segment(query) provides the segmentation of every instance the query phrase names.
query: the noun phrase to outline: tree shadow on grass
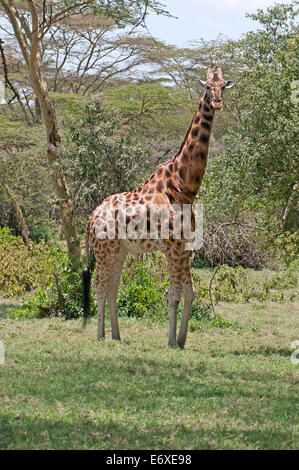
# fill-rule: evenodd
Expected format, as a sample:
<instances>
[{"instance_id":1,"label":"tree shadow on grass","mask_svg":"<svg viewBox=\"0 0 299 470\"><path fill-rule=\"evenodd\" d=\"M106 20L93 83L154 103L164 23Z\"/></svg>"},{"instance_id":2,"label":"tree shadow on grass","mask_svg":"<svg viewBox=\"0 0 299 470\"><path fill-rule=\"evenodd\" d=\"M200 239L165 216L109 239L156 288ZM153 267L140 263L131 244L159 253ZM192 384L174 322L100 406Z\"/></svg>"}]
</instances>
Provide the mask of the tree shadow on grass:
<instances>
[{"instance_id":1,"label":"tree shadow on grass","mask_svg":"<svg viewBox=\"0 0 299 470\"><path fill-rule=\"evenodd\" d=\"M286 448L292 442L292 434L288 427L293 415L293 405L296 395L293 389L285 389L285 377L276 375L271 371L256 372L243 365L243 369L233 372L225 363L221 367L221 375L217 374L213 378L213 369L182 365L178 357L172 362L166 359L127 358L120 351L106 361L101 356L76 362L72 359L47 357L45 365L48 369L46 377L41 373L41 369L33 367L20 377L14 377L15 383L13 387L16 396L29 391L39 403L39 409L32 409L27 404L21 417L0 412L0 434L4 435L3 448L10 448L18 442L26 448L99 448L113 449L225 448L242 447L239 436L243 439L243 448ZM231 423L244 421L244 406L248 406L247 428ZM254 403L257 411L252 419L257 430L249 429L251 408ZM67 412L60 418L56 410L57 402L61 403ZM204 426L200 425L202 417L212 416ZM48 414L50 409L53 415L53 419L46 419L41 415ZM224 409L228 410L221 423L218 419ZM268 430L264 425L265 412L268 420ZM239 400L241 404L231 405ZM22 431L28 436L22 438ZM261 402L261 397L267 401Z\"/></svg>"},{"instance_id":2,"label":"tree shadow on grass","mask_svg":"<svg viewBox=\"0 0 299 470\"><path fill-rule=\"evenodd\" d=\"M201 427L199 423L195 430L181 422L174 424L167 423L163 424L147 425L142 421L131 423L118 422L114 420L102 420L98 417L92 419L81 416L79 412L76 417L67 417L53 420L25 415L20 419L7 414L2 415L0 421L0 430L2 438L0 444L0 450L17 448L22 449L126 449L132 450L137 449L228 449L238 448L261 449L274 449L295 448L291 432L287 430L282 431L262 429L244 429L240 426L233 425L221 426L212 423Z\"/></svg>"}]
</instances>

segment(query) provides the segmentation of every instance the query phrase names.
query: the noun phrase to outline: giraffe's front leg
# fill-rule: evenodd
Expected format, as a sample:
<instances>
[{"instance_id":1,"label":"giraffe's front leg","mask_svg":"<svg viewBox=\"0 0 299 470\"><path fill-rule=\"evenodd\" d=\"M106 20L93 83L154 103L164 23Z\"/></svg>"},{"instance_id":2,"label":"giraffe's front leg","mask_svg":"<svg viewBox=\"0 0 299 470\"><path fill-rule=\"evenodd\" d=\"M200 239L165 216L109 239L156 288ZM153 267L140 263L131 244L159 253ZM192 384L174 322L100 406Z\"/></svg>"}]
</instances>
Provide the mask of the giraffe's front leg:
<instances>
[{"instance_id":1,"label":"giraffe's front leg","mask_svg":"<svg viewBox=\"0 0 299 470\"><path fill-rule=\"evenodd\" d=\"M104 325L105 317L105 309L106 299L105 295L97 295L98 307L98 326L97 339L100 340L104 340L105 338L105 323Z\"/></svg>"},{"instance_id":2,"label":"giraffe's front leg","mask_svg":"<svg viewBox=\"0 0 299 470\"><path fill-rule=\"evenodd\" d=\"M191 276L189 260L189 254L187 251L186 257L184 261L182 276L182 283L184 291L184 308L177 342L178 346L182 349L184 348L186 340L188 325L189 317L192 304L195 296L194 293L194 289Z\"/></svg>"},{"instance_id":3,"label":"giraffe's front leg","mask_svg":"<svg viewBox=\"0 0 299 470\"><path fill-rule=\"evenodd\" d=\"M94 285L96 293L98 306L98 328L97 339L101 340L105 339L105 327L104 323L105 319L105 309L107 289L111 272L111 267L109 263L101 263L101 265L97 265L97 272L95 280L95 285Z\"/></svg>"},{"instance_id":4,"label":"giraffe's front leg","mask_svg":"<svg viewBox=\"0 0 299 470\"><path fill-rule=\"evenodd\" d=\"M169 292L169 298L170 320L169 341L168 345L171 346L176 346L177 344L176 338L177 316L177 312L180 299L181 295L181 291L180 287L170 283Z\"/></svg>"},{"instance_id":5,"label":"giraffe's front leg","mask_svg":"<svg viewBox=\"0 0 299 470\"><path fill-rule=\"evenodd\" d=\"M169 346L176 346L177 344L176 338L177 316L177 312L179 303L181 296L181 272L182 265L180 261L180 253L178 247L178 242L173 241L169 243L166 252L170 276L169 291L169 299L170 319L169 342Z\"/></svg>"},{"instance_id":6,"label":"giraffe's front leg","mask_svg":"<svg viewBox=\"0 0 299 470\"><path fill-rule=\"evenodd\" d=\"M107 292L107 297L110 314L111 329L112 335L112 339L119 340L121 339L119 330L117 310L117 295L119 283L120 281L123 264L127 253L123 250L120 255L116 258L114 266L111 275Z\"/></svg>"}]
</instances>

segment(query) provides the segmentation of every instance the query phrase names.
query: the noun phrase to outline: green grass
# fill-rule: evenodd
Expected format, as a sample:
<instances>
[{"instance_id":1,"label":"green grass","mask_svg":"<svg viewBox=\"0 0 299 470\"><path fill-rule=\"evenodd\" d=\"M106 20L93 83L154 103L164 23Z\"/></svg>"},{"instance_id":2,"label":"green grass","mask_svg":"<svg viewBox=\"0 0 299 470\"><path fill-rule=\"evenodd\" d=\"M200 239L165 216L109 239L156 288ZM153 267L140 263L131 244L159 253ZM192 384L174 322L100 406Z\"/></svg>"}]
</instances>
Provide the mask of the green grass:
<instances>
[{"instance_id":1,"label":"green grass","mask_svg":"<svg viewBox=\"0 0 299 470\"><path fill-rule=\"evenodd\" d=\"M103 342L96 342L96 321L90 322L86 330L82 331L80 322L55 319L35 320L16 320L0 318L0 338L6 346L6 365L0 365L0 449L296 449L298 445L296 406L299 367L290 363L291 342L299 338L299 331L295 321L296 303L217 304L217 311L234 324L231 328L206 327L200 332L189 333L185 351L167 348L167 328L147 325L140 320L120 318L122 343L111 341L108 324L107 340Z\"/></svg>"}]
</instances>

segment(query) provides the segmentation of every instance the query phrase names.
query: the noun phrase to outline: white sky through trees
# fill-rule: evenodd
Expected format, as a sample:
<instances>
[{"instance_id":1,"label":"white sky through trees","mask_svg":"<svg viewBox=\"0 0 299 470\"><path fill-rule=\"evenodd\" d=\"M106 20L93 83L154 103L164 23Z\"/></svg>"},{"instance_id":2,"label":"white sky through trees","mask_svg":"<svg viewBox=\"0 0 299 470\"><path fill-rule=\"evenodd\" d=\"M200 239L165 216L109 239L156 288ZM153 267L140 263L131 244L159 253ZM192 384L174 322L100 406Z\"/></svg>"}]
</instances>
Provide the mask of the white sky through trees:
<instances>
[{"instance_id":1,"label":"white sky through trees","mask_svg":"<svg viewBox=\"0 0 299 470\"><path fill-rule=\"evenodd\" d=\"M257 9L265 9L276 2L272 0L214 0L211 2L208 0L160 0L164 3L171 14L178 17L178 19L168 18L160 16L150 15L147 20L147 24L151 34L159 39L178 46L186 46L188 42L198 40L202 38L206 40L216 39L218 35L222 34L230 38L237 39L244 33L257 28L257 23L245 17L245 12L251 13L257 11ZM290 3L286 0L281 0L275 3Z\"/></svg>"}]
</instances>

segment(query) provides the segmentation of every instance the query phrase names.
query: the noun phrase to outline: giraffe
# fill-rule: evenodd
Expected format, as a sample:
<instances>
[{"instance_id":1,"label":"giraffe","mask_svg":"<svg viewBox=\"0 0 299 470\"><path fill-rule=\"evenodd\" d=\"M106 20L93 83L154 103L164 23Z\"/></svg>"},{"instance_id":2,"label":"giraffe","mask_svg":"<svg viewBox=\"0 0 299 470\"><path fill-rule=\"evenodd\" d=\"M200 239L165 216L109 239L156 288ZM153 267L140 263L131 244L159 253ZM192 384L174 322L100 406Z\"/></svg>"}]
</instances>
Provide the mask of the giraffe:
<instances>
[{"instance_id":1,"label":"giraffe","mask_svg":"<svg viewBox=\"0 0 299 470\"><path fill-rule=\"evenodd\" d=\"M166 256L170 275L169 288L169 307L170 313L169 346L179 346L182 350L185 346L190 309L194 298L194 291L190 269L190 251L186 251L186 238L182 237L178 239L174 237L175 225L179 223L180 234L182 207L187 204L192 205L199 190L206 167L210 137L215 111L222 108L222 97L225 88L231 88L235 82L224 80L220 66L213 70L213 66L208 66L206 82L199 80L200 86L204 88L204 93L200 100L199 105L177 154L171 159L159 166L146 182L133 191L113 195L105 199L93 212L88 221L86 228L86 256L87 268L83 270L83 296L85 325L88 316L90 284L92 271L89 266L90 240L94 252L96 269L96 273L94 286L98 305L98 340L103 340L105 336L104 316L106 299L109 307L112 339L120 340L116 301L122 268L128 252L138 254L161 250ZM150 211L152 207L164 208L168 217L169 238L161 237L161 216L158 217L159 236L153 239L150 235ZM135 228L142 210L145 215L145 237L122 236L120 227L127 229L132 223ZM177 312L182 290L184 297L184 307L179 332L177 338ZM192 213L191 223L194 230L194 214ZM180 210L171 210L176 206Z\"/></svg>"}]
</instances>

